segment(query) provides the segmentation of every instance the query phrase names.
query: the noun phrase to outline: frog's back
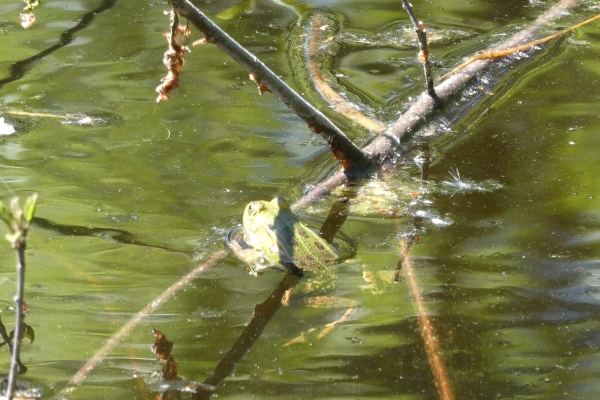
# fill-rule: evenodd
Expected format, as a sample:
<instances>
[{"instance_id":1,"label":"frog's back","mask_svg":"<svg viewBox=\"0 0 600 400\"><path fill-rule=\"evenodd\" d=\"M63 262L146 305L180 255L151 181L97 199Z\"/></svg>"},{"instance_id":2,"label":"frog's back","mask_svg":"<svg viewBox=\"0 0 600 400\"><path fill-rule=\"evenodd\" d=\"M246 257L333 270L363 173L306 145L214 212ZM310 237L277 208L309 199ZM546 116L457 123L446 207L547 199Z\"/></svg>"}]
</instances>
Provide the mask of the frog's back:
<instances>
[{"instance_id":1,"label":"frog's back","mask_svg":"<svg viewBox=\"0 0 600 400\"><path fill-rule=\"evenodd\" d=\"M298 220L295 225L294 230L294 258L298 267L304 270L313 272L328 268L339 261L339 256L331 245L324 241L320 236Z\"/></svg>"}]
</instances>

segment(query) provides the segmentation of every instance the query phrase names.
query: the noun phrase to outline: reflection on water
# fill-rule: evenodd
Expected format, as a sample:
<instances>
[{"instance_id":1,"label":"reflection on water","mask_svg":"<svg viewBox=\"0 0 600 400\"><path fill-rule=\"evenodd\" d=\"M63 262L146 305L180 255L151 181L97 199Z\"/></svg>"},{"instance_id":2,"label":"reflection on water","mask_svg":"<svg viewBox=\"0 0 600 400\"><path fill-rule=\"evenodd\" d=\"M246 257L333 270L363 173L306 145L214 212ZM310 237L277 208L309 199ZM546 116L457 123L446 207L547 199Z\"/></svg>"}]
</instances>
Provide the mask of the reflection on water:
<instances>
[{"instance_id":1,"label":"reflection on water","mask_svg":"<svg viewBox=\"0 0 600 400\"><path fill-rule=\"evenodd\" d=\"M407 214L353 213L342 229L358 246L356 259L340 267L338 284L331 295L361 301L357 315L322 339L281 348L299 333L341 318L343 310L306 308L299 304L281 308L234 372L217 391L220 397L295 398L437 398L437 394L406 283L388 283L398 260L397 236L412 229L412 216L421 211L445 223L427 225L411 253L456 399L514 398L595 399L600 393L597 381L599 309L597 121L597 25L590 24L512 64L499 63L503 78L491 75L451 106L438 130L434 123L425 136L451 138L432 143L431 187L423 202L411 209L412 187L420 188L418 169L408 162L401 175L403 195L380 186L371 192L388 194L408 208ZM0 140L3 198L39 191L39 220L29 235L26 299L37 340L24 344L22 359L29 369L25 379L44 388L46 395L56 394L92 354L134 314L208 255L225 248L224 234L239 223L245 203L282 196L292 200L336 166L318 139L272 95L259 95L245 72L213 46L195 47L187 57L179 88L169 101L156 106L154 90L164 72L165 3L117 2L74 33L74 40L33 61L16 77L12 65L53 48L62 34L103 3L78 2L76 7L49 0L36 9L36 24L25 33L19 25L17 5L0 5L3 18L0 70L2 109L101 119L92 125L64 124L62 119L3 115L18 131ZM203 382L238 338L257 305L267 299L283 276L276 272L250 278L239 260L229 257L163 305L158 314L142 322L72 394L72 398L141 398L154 396L153 373L161 367L149 351L154 327L176 342L173 352L184 380ZM418 50L383 43L360 47L347 39L328 67L339 86L388 121L404 110L409 97L421 92L421 67L408 61ZM415 13L437 32L450 32L450 38L432 45L433 56L448 68L475 51L486 48L535 18L548 3L517 1L502 3L479 0L468 5L437 1L415 4ZM287 58L296 42L290 35L306 3L259 1L252 13L217 22L310 99L316 96ZM329 12L340 22L339 37L392 41L390 28L409 23L398 1L370 1L318 2L312 8ZM12 249L2 245L0 253L5 262L0 277L2 322L10 327L14 281ZM556 30L592 16L585 4L557 24ZM237 2L198 3L212 17ZM384 284L372 291L362 277L365 267ZM327 206L317 204L303 212L322 221ZM352 137L361 136L352 125L334 117ZM8 353L0 349L0 372L8 369Z\"/></svg>"}]
</instances>

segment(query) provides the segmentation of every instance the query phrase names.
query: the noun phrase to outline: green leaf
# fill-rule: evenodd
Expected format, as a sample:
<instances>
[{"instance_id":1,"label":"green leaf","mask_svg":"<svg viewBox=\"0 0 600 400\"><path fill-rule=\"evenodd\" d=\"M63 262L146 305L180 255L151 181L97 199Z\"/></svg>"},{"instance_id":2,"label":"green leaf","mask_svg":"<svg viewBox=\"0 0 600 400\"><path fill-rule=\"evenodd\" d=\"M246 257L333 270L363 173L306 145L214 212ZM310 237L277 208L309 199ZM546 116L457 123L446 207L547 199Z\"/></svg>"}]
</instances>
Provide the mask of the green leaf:
<instances>
[{"instance_id":1,"label":"green leaf","mask_svg":"<svg viewBox=\"0 0 600 400\"><path fill-rule=\"evenodd\" d=\"M22 234L19 230L18 232L12 233L7 233L5 236L6 240L10 242L13 247L14 247L17 242L21 239Z\"/></svg>"},{"instance_id":2,"label":"green leaf","mask_svg":"<svg viewBox=\"0 0 600 400\"><path fill-rule=\"evenodd\" d=\"M32 327L26 324L24 324L24 328L25 338L29 339L32 344L34 340L35 339L35 335L34 331Z\"/></svg>"},{"instance_id":3,"label":"green leaf","mask_svg":"<svg viewBox=\"0 0 600 400\"><path fill-rule=\"evenodd\" d=\"M35 211L38 195L39 194L35 193L34 194L28 197L25 204L24 209L24 213L25 219L27 223L30 223L33 218Z\"/></svg>"},{"instance_id":4,"label":"green leaf","mask_svg":"<svg viewBox=\"0 0 600 400\"><path fill-rule=\"evenodd\" d=\"M245 2L243 12L247 14L249 14L253 12L256 6L257 2L257 0L248 0L246 1Z\"/></svg>"},{"instance_id":5,"label":"green leaf","mask_svg":"<svg viewBox=\"0 0 600 400\"><path fill-rule=\"evenodd\" d=\"M19 227L21 226L21 224L23 213L19 203L19 198L14 196L11 200L10 205L12 212L12 218L14 226Z\"/></svg>"},{"instance_id":6,"label":"green leaf","mask_svg":"<svg viewBox=\"0 0 600 400\"><path fill-rule=\"evenodd\" d=\"M220 19L227 20L232 19L238 17L242 13L249 14L253 12L256 6L256 0L244 0L236 6L231 7L223 11L216 17Z\"/></svg>"},{"instance_id":7,"label":"green leaf","mask_svg":"<svg viewBox=\"0 0 600 400\"><path fill-rule=\"evenodd\" d=\"M238 17L242 10L242 7L238 5L239 6L234 6L223 11L217 15L217 18L224 20L228 20Z\"/></svg>"}]
</instances>

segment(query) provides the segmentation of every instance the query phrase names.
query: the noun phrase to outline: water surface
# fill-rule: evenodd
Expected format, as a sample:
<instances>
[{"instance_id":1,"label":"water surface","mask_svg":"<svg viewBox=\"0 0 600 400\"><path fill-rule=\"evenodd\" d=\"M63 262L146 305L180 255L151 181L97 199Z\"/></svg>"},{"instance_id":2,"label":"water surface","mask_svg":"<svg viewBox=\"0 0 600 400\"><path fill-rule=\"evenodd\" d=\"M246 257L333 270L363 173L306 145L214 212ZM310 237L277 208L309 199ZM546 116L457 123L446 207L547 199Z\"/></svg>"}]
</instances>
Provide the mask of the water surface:
<instances>
[{"instance_id":1,"label":"water surface","mask_svg":"<svg viewBox=\"0 0 600 400\"><path fill-rule=\"evenodd\" d=\"M168 20L163 2L117 2L74 33L71 41L25 66L17 78L7 80L1 88L1 109L86 116L102 119L88 126L59 118L4 116L18 131L0 141L3 186L1 199L38 192L41 200L28 242L26 296L30 312L26 320L37 332L34 344L25 342L22 357L30 372L22 377L44 388L47 397L58 392L91 355L129 318L207 256L223 248L227 232L238 225L246 202L280 196L293 200L337 167L321 140L272 95L260 95L244 71L212 45L192 49L172 100L156 105L154 89L166 71L162 63ZM429 222L411 253L456 399L518 398L595 399L600 395L597 379L600 300L598 274L599 225L598 108L598 23L582 28L486 75L491 83L482 99L469 106L468 96L432 127L434 135L429 212L453 224L442 226ZM317 328L340 317L344 310L308 308L299 300L281 309L217 395L223 398L438 398L406 281L391 285L389 279L398 259L398 234L412 230L412 219L352 215L342 230L358 244L356 257L338 269L339 281L331 294L361 301L357 315L321 340L309 335L307 342L283 348L283 344L313 326ZM156 395L151 385L162 366L150 351L152 327L163 331L175 344L173 352L184 378L203 382L239 335L257 304L265 300L282 277L272 271L258 278L249 276L241 262L231 255L169 301L131 333L70 397L75 398L144 398ZM261 0L252 13L216 22L310 99L318 97L301 77L291 32L301 31L307 15L318 10L336 18L343 37L382 38L395 26L410 26L398 1L289 2L292 6ZM422 89L421 67L414 61L415 42L361 44L341 40L327 73L338 78L338 86L384 121L391 121ZM417 16L444 39L430 45L434 58L450 68L475 51L489 47L526 25L553 3L549 1L473 2L456 4L433 0L414 4ZM37 8L35 25L25 32L19 25L20 3L0 5L2 41L0 79L12 77L11 66L55 46L61 34L75 26L102 1L47 1ZM13 324L14 254L6 245L1 247L0 303L4 323ZM475 183L495 182L502 188L488 191L454 191L441 184L458 171L463 180ZM552 32L593 16L598 7L585 2L547 30ZM369 139L370 134L329 113L358 143ZM236 1L197 3L200 8L213 18ZM419 170L409 165L392 184L413 186ZM363 269L382 280L377 290L365 289ZM8 352L0 350L0 372L8 369ZM313 212L310 217L321 222L326 215Z\"/></svg>"}]
</instances>

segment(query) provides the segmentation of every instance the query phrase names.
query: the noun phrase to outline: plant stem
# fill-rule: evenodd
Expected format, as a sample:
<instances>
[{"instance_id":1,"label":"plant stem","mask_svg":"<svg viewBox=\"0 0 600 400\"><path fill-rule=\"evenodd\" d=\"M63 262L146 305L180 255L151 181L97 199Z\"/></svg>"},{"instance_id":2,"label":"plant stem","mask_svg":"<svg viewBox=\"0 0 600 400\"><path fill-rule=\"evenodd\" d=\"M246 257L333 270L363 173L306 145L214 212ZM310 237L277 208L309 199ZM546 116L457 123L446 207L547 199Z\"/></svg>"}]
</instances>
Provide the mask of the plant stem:
<instances>
[{"instance_id":1,"label":"plant stem","mask_svg":"<svg viewBox=\"0 0 600 400\"><path fill-rule=\"evenodd\" d=\"M18 243L17 250L17 294L15 298L16 308L16 314L17 314L13 340L12 357L9 376L7 391L6 397L10 400L12 400L16 384L16 376L23 371L24 366L21 362L20 357L20 349L21 337L23 336L24 318L23 307L25 272L25 249L26 245L24 237L22 242Z\"/></svg>"}]
</instances>

